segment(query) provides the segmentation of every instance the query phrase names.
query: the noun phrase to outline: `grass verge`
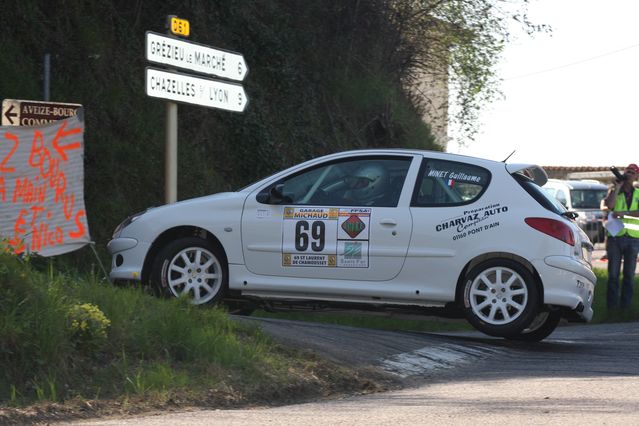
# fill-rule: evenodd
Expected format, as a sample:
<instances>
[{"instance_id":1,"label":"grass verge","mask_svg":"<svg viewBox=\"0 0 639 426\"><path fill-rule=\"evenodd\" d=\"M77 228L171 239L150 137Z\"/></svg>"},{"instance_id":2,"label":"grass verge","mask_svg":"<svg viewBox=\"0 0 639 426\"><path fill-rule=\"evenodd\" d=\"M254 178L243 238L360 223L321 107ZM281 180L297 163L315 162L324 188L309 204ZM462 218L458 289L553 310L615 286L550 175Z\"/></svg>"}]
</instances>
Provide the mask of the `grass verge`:
<instances>
[{"instance_id":1,"label":"grass verge","mask_svg":"<svg viewBox=\"0 0 639 426\"><path fill-rule=\"evenodd\" d=\"M0 254L0 364L0 423L16 422L27 423L119 413L127 413L159 408L192 406L223 407L302 401L333 394L365 392L382 389L364 372L352 372L309 354L279 346L253 325L231 320L225 311L215 308L198 308L182 300L162 300L132 288L119 288L103 284L95 277L77 277L46 271L38 271L33 266L10 255Z\"/></svg>"}]
</instances>

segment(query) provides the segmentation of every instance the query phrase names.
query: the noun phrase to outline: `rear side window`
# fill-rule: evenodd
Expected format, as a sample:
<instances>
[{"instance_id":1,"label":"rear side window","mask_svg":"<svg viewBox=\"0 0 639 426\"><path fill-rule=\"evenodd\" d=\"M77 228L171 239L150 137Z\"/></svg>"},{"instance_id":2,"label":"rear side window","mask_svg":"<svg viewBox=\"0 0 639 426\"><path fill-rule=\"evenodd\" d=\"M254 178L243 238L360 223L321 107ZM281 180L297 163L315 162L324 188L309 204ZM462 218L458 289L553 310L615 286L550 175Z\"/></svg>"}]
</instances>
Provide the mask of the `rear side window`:
<instances>
[{"instance_id":1,"label":"rear side window","mask_svg":"<svg viewBox=\"0 0 639 426\"><path fill-rule=\"evenodd\" d=\"M566 208L555 198L529 178L520 173L515 173L511 175L538 203L548 210L561 215L562 213L566 212Z\"/></svg>"},{"instance_id":2,"label":"rear side window","mask_svg":"<svg viewBox=\"0 0 639 426\"><path fill-rule=\"evenodd\" d=\"M568 204L567 196L566 195L563 190L559 189L555 195L556 199L564 206L567 206Z\"/></svg>"},{"instance_id":3,"label":"rear side window","mask_svg":"<svg viewBox=\"0 0 639 426\"><path fill-rule=\"evenodd\" d=\"M488 186L491 178L490 172L484 168L466 163L431 159L423 159L423 161L411 205L415 207L429 207L463 205L473 202L483 194Z\"/></svg>"}]
</instances>

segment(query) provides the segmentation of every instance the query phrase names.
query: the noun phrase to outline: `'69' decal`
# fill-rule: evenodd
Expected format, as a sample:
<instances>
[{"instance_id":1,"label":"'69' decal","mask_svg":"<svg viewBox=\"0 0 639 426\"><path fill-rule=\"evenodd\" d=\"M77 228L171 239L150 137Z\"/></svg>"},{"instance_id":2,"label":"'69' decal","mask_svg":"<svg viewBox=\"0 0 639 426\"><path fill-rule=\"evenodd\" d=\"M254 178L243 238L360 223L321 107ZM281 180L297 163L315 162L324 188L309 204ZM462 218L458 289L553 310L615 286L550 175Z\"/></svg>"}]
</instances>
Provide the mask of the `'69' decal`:
<instances>
[{"instance_id":1,"label":"'69' decal","mask_svg":"<svg viewBox=\"0 0 639 426\"><path fill-rule=\"evenodd\" d=\"M282 265L286 267L342 267L365 268L369 267L369 258L368 254L369 244L371 208L313 208L285 207L283 220Z\"/></svg>"}]
</instances>

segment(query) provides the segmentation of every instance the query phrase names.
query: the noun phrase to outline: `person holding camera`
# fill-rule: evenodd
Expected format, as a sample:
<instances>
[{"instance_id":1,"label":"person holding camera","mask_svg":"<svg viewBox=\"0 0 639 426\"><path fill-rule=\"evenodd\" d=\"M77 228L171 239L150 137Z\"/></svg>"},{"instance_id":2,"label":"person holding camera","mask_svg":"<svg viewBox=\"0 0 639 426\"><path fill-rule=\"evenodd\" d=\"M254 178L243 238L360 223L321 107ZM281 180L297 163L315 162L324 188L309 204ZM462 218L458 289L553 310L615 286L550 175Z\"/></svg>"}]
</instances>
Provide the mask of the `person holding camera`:
<instances>
[{"instance_id":1,"label":"person holding camera","mask_svg":"<svg viewBox=\"0 0 639 426\"><path fill-rule=\"evenodd\" d=\"M611 168L616 177L615 184L610 189L603 202L614 217L621 220L623 227L616 235L607 234L606 248L608 260L608 272L607 303L608 309L629 309L632 299L637 258L639 251L639 189L633 187L638 178L639 166L633 163L626 167L622 176L615 167ZM619 293L619 283L622 261L623 259L623 278L621 288L621 293Z\"/></svg>"}]
</instances>

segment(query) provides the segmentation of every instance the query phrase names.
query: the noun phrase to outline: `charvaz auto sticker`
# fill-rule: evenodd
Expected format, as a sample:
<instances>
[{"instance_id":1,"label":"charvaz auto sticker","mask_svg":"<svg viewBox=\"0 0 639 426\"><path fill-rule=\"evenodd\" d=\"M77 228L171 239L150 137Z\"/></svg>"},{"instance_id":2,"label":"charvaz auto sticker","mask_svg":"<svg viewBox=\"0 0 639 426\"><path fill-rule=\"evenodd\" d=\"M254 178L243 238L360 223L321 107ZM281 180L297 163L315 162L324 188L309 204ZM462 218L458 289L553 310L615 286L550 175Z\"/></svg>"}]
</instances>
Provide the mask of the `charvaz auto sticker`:
<instances>
[{"instance_id":1,"label":"charvaz auto sticker","mask_svg":"<svg viewBox=\"0 0 639 426\"><path fill-rule=\"evenodd\" d=\"M471 235L475 235L483 231L486 231L500 226L498 219L509 210L508 206L503 206L498 203L482 207L464 211L462 215L449 218L436 225L434 230L437 232L447 231L453 233L452 240L454 241L459 240Z\"/></svg>"},{"instance_id":2,"label":"charvaz auto sticker","mask_svg":"<svg viewBox=\"0 0 639 426\"><path fill-rule=\"evenodd\" d=\"M288 267L336 267L367 268L369 264L369 256L370 220L372 208L311 208L285 207L283 221L282 266Z\"/></svg>"}]
</instances>

